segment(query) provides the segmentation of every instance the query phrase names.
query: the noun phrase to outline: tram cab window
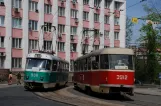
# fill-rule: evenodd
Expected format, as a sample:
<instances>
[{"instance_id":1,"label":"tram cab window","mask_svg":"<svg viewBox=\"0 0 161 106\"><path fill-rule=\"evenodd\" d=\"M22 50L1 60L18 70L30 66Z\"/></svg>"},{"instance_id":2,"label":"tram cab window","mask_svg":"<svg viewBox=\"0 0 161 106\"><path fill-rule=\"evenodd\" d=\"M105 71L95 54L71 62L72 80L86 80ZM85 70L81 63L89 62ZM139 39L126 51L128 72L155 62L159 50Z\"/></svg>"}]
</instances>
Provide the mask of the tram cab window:
<instances>
[{"instance_id":1,"label":"tram cab window","mask_svg":"<svg viewBox=\"0 0 161 106\"><path fill-rule=\"evenodd\" d=\"M58 67L57 68L58 64L57 66L57 61L53 60L52 71L57 71Z\"/></svg>"},{"instance_id":2,"label":"tram cab window","mask_svg":"<svg viewBox=\"0 0 161 106\"><path fill-rule=\"evenodd\" d=\"M47 61L46 64L46 69L49 70L51 69L51 61Z\"/></svg>"},{"instance_id":3,"label":"tram cab window","mask_svg":"<svg viewBox=\"0 0 161 106\"><path fill-rule=\"evenodd\" d=\"M93 57L92 58L92 69L99 69L99 56L95 56Z\"/></svg>"},{"instance_id":4,"label":"tram cab window","mask_svg":"<svg viewBox=\"0 0 161 106\"><path fill-rule=\"evenodd\" d=\"M109 64L108 59L109 61L108 56L109 55L101 55L100 58L100 68L103 69L109 69Z\"/></svg>"},{"instance_id":5,"label":"tram cab window","mask_svg":"<svg viewBox=\"0 0 161 106\"><path fill-rule=\"evenodd\" d=\"M91 60L90 56L87 60L89 61L87 61L88 63L88 70L91 70Z\"/></svg>"}]
</instances>

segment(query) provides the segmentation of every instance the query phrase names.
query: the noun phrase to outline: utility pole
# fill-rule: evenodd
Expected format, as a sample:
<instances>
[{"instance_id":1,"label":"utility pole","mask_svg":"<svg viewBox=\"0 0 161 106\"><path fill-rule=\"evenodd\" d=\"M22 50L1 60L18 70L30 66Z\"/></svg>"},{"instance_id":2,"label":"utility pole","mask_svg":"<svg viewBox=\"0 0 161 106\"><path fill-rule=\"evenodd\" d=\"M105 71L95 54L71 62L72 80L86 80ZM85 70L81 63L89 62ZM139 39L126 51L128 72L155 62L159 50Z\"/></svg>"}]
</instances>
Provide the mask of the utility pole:
<instances>
[{"instance_id":1,"label":"utility pole","mask_svg":"<svg viewBox=\"0 0 161 106\"><path fill-rule=\"evenodd\" d=\"M87 30L83 30L83 38L85 36L86 32L94 32L94 34L99 34L98 30L94 29L90 29L90 31L88 28ZM82 46L82 54L85 55L85 47L83 46L83 42L81 42ZM92 37L94 36L90 36L89 38Z\"/></svg>"},{"instance_id":2,"label":"utility pole","mask_svg":"<svg viewBox=\"0 0 161 106\"><path fill-rule=\"evenodd\" d=\"M56 27L55 26L51 26L48 24L45 25L43 25L42 24L41 29L43 32L43 39L44 37L44 28L46 27L50 29L51 31L53 27L54 29L54 30L50 32L52 32L56 30ZM53 36L52 38L52 42L51 46L52 52L53 54ZM42 48L44 51L44 42ZM40 49L40 45L39 47L39 51L42 51ZM56 42L57 42L57 41L56 40ZM56 46L57 46L57 45L56 44Z\"/></svg>"}]
</instances>

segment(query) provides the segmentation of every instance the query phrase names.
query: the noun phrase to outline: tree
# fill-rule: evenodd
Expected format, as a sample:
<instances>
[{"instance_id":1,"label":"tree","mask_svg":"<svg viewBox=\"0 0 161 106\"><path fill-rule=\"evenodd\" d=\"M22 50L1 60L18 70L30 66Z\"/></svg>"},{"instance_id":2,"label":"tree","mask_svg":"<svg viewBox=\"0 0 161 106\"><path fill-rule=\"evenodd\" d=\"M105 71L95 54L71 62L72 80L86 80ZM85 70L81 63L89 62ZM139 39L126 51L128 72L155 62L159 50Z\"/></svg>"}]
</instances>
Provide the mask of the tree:
<instances>
[{"instance_id":1,"label":"tree","mask_svg":"<svg viewBox=\"0 0 161 106\"><path fill-rule=\"evenodd\" d=\"M126 19L126 47L128 47L130 42L131 42L132 37L133 33L132 29L134 24L132 23L130 18L128 16Z\"/></svg>"},{"instance_id":2,"label":"tree","mask_svg":"<svg viewBox=\"0 0 161 106\"><path fill-rule=\"evenodd\" d=\"M145 74L143 74L147 76L147 79L145 80L149 80L151 83L155 82L157 76L156 72L157 74L157 68L159 64L158 65L157 58L157 49L160 48L160 43L159 45L158 39L160 40L159 30L153 28L153 24L149 23L145 24L143 24L141 30L140 28L141 33L141 37L139 39L140 42L145 42L145 47L144 47L146 50L147 51L146 56L147 57L146 66L145 70L143 70ZM161 20L160 16L154 8L151 8L146 5L144 5L144 10L149 14L145 17L144 17L146 20L150 20L154 22L159 21Z\"/></svg>"}]
</instances>

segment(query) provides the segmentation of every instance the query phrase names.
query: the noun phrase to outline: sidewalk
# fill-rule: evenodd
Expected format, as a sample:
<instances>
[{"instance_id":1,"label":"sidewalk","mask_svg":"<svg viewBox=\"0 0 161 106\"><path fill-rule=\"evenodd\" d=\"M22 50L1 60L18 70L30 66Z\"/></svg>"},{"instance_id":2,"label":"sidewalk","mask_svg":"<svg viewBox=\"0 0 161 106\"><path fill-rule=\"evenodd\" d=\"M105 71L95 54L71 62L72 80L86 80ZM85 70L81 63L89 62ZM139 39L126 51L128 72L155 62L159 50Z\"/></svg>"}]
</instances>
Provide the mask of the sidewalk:
<instances>
[{"instance_id":1,"label":"sidewalk","mask_svg":"<svg viewBox=\"0 0 161 106\"><path fill-rule=\"evenodd\" d=\"M22 86L23 85L11 84L13 85L4 84L0 84L0 88L5 88L18 86Z\"/></svg>"},{"instance_id":2,"label":"sidewalk","mask_svg":"<svg viewBox=\"0 0 161 106\"><path fill-rule=\"evenodd\" d=\"M161 96L161 89L157 88L136 88L135 87L134 92L137 94L149 95L160 96Z\"/></svg>"}]
</instances>

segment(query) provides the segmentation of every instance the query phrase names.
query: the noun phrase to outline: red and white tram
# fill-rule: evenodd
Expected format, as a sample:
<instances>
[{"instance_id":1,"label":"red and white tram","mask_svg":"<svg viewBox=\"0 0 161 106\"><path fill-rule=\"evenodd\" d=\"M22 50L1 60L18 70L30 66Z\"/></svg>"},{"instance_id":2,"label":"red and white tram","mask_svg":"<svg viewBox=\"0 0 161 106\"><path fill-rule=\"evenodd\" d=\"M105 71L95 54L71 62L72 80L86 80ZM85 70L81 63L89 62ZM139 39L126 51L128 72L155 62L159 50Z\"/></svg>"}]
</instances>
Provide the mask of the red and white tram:
<instances>
[{"instance_id":1,"label":"red and white tram","mask_svg":"<svg viewBox=\"0 0 161 106\"><path fill-rule=\"evenodd\" d=\"M103 49L97 50L85 55L78 58L74 61L74 73L73 77L74 87L77 88L88 91L87 92L87 93L91 93L91 91L99 93L118 93L123 92L132 96L133 94L134 96L133 88L134 90L134 72L135 74L134 67L134 57L133 59L134 53L132 49L120 48L105 48Z\"/></svg>"}]
</instances>

